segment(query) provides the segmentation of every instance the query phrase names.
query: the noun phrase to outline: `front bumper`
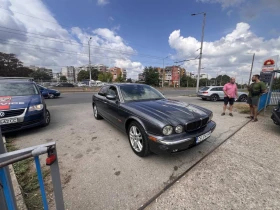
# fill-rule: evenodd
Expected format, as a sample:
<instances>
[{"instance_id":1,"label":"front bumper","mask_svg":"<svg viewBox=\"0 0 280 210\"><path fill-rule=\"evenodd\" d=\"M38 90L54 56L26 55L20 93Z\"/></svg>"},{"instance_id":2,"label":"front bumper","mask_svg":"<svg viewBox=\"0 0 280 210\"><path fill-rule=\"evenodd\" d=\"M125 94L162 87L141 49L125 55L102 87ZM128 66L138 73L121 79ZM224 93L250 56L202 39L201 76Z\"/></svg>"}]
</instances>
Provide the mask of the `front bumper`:
<instances>
[{"instance_id":1,"label":"front bumper","mask_svg":"<svg viewBox=\"0 0 280 210\"><path fill-rule=\"evenodd\" d=\"M17 116L18 122L16 123L0 125L1 126L1 130L3 134L5 133L9 133L18 131L30 128L39 126L44 124L45 120L45 109L44 109L40 111L34 111L34 113L28 113L26 116L24 112L24 114L20 116Z\"/></svg>"},{"instance_id":2,"label":"front bumper","mask_svg":"<svg viewBox=\"0 0 280 210\"><path fill-rule=\"evenodd\" d=\"M216 124L214 121L210 121L206 126L200 129L193 132L187 133L185 132L181 134L176 134L169 136L156 136L147 134L149 135L147 136L152 136L158 140L156 141L149 140L149 147L152 152L158 154L166 154L175 153L187 150L187 149L196 145L197 145L196 140L197 137L202 135L210 131L211 131L211 133L215 130L216 126ZM199 144L202 142L198 143Z\"/></svg>"},{"instance_id":3,"label":"front bumper","mask_svg":"<svg viewBox=\"0 0 280 210\"><path fill-rule=\"evenodd\" d=\"M272 113L271 119L279 125L280 125L280 111L279 113L278 109L274 109L273 108Z\"/></svg>"}]
</instances>

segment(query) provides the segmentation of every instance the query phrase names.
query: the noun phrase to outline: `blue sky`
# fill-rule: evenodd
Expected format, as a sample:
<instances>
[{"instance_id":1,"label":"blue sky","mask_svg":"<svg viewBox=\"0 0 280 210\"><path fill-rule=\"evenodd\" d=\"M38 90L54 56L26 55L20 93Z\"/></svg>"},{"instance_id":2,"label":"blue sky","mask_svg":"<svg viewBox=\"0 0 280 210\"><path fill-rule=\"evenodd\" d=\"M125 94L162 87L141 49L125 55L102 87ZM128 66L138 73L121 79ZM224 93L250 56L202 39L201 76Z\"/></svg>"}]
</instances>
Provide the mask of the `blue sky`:
<instances>
[{"instance_id":1,"label":"blue sky","mask_svg":"<svg viewBox=\"0 0 280 210\"><path fill-rule=\"evenodd\" d=\"M2 17L0 25L12 27L31 33L41 33L59 39L75 40L79 43L86 43L89 36L94 36L92 45L100 47L100 49L92 49L93 63L103 63L109 65L117 65L128 69L128 75L135 78L144 66L149 65L162 66L162 59L153 59L148 56L155 56L161 58L169 56L165 64L174 65L173 61L196 57L201 37L202 15L196 16L191 16L192 13L203 12L207 13L205 32L205 43L203 64L207 73L214 76L218 71L234 75L247 75L250 65L251 53L256 52L256 73L260 63L265 57L279 54L280 44L279 34L280 30L279 18L280 0L274 0L161 0L86 0L82 1L74 0L26 0L25 4L14 0L0 0L3 4L6 11L1 12ZM36 43L40 47L51 46L68 51L75 50L85 54L81 56L77 56L73 59L72 55L60 55L62 59L58 60L56 56L43 59L49 53L41 49L39 54L35 52L27 54L18 48L12 48L2 43L5 50L15 52L28 64L33 63L52 67L58 72L60 66L69 65L79 65L86 64L87 47L82 45L78 47L55 44L49 40L39 41L32 38L27 33L25 43ZM24 41L18 37L8 37L0 31L0 39L5 37L9 43ZM187 70L196 72L197 62L182 63ZM105 51L106 46L116 51ZM29 15L36 18L26 17L21 14ZM119 51L132 53L124 55ZM267 45L272 44L271 50Z\"/></svg>"}]
</instances>

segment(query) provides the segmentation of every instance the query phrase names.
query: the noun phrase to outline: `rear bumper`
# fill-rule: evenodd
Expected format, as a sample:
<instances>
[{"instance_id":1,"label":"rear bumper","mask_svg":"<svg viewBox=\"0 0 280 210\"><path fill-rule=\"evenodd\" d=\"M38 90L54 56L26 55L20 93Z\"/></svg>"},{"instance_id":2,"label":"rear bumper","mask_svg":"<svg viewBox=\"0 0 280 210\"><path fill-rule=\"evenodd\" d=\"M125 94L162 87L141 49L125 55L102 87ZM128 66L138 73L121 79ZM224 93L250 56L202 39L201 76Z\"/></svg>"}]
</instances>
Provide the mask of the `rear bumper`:
<instances>
[{"instance_id":1,"label":"rear bumper","mask_svg":"<svg viewBox=\"0 0 280 210\"><path fill-rule=\"evenodd\" d=\"M210 96L207 95L203 95L197 94L197 98L198 97L206 99L210 99Z\"/></svg>"},{"instance_id":2,"label":"rear bumper","mask_svg":"<svg viewBox=\"0 0 280 210\"><path fill-rule=\"evenodd\" d=\"M1 125L1 130L3 134L5 133L9 133L18 131L26 129L43 125L45 121L45 110L43 110L41 111L36 113L28 116L25 116L23 120L18 120L21 122L16 123Z\"/></svg>"},{"instance_id":3,"label":"rear bumper","mask_svg":"<svg viewBox=\"0 0 280 210\"><path fill-rule=\"evenodd\" d=\"M157 154L168 154L181 152L186 150L191 147L195 146L201 143L196 143L196 138L210 131L211 131L211 133L215 130L216 126L216 122L210 121L205 127L198 130L190 133L186 133L179 135L174 135L177 137L166 137L152 136L158 139L157 143L156 141L149 140L149 146L151 151Z\"/></svg>"}]
</instances>

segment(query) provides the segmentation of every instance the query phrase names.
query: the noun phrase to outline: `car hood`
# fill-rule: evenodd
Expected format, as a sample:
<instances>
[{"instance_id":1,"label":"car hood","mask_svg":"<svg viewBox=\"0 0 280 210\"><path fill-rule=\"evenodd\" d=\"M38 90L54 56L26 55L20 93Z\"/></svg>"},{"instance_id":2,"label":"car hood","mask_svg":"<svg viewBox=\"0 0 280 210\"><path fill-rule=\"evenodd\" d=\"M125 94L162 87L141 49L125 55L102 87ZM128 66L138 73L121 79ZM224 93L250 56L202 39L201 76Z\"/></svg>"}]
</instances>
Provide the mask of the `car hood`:
<instances>
[{"instance_id":1,"label":"car hood","mask_svg":"<svg viewBox=\"0 0 280 210\"><path fill-rule=\"evenodd\" d=\"M32 95L30 96L1 96L0 99L0 110L8 110L15 109L26 108L30 106L42 103L41 96L39 95Z\"/></svg>"},{"instance_id":2,"label":"car hood","mask_svg":"<svg viewBox=\"0 0 280 210\"><path fill-rule=\"evenodd\" d=\"M170 124L174 126L181 124L185 124L189 122L197 120L201 118L206 118L212 112L208 110L198 106L178 101L174 100L162 99L164 100L137 101L125 103L126 108L140 117L144 117L145 119L156 120L162 123L166 124Z\"/></svg>"}]
</instances>

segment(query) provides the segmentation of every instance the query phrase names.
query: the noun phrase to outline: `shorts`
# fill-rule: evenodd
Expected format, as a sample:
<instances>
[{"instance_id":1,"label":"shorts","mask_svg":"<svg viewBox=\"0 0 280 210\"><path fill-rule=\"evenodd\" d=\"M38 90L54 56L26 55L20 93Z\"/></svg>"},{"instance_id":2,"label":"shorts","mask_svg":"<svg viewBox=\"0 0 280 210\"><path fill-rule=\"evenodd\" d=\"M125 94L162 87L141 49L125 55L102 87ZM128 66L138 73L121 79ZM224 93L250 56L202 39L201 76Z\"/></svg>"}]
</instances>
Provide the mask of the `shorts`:
<instances>
[{"instance_id":1,"label":"shorts","mask_svg":"<svg viewBox=\"0 0 280 210\"><path fill-rule=\"evenodd\" d=\"M228 103L232 106L234 104L235 98L224 97L224 104L227 105L228 105Z\"/></svg>"},{"instance_id":2,"label":"shorts","mask_svg":"<svg viewBox=\"0 0 280 210\"><path fill-rule=\"evenodd\" d=\"M248 104L254 106L258 106L259 101L259 97L248 97L247 102Z\"/></svg>"}]
</instances>

